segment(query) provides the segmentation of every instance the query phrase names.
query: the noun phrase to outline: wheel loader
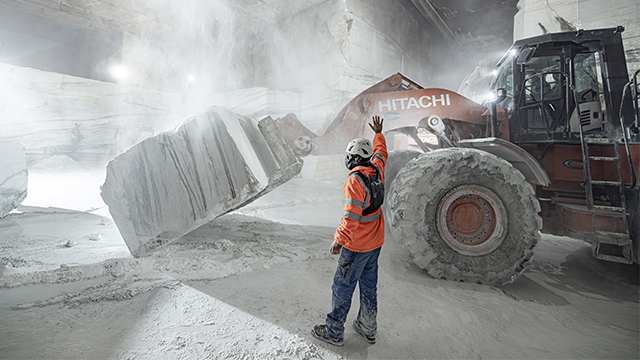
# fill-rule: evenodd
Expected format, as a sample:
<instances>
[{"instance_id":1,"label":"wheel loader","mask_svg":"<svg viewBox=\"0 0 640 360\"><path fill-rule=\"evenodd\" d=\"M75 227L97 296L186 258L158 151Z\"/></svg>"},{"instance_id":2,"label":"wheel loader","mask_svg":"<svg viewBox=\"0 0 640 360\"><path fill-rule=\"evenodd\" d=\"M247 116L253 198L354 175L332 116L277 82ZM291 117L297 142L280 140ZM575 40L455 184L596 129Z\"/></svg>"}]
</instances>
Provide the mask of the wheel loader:
<instances>
[{"instance_id":1,"label":"wheel loader","mask_svg":"<svg viewBox=\"0 0 640 360\"><path fill-rule=\"evenodd\" d=\"M387 162L385 214L388 226L396 239L410 252L413 262L437 278L494 285L510 283L524 271L543 232L583 239L591 244L593 255L599 259L631 264L638 261L640 250L640 188L636 179L640 162L640 147L638 93L638 70L629 79L621 35L623 27L548 34L516 41L498 63L489 89L495 96L480 104L450 90L423 87L399 72L360 93L345 106L321 137L303 126L292 113L276 121L285 139L299 156L341 153L350 139L369 136L366 124L374 114L384 118L387 142L392 150Z\"/></svg>"}]
</instances>

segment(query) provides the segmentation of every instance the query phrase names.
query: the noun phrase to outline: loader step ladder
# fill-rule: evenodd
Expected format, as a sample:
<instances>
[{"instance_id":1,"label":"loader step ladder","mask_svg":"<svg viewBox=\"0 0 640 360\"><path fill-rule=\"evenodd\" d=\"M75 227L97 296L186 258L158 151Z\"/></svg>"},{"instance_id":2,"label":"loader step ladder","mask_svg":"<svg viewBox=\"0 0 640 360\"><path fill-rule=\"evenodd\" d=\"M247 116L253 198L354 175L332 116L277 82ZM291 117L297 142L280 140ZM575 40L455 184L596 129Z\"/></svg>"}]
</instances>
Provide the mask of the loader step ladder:
<instances>
[{"instance_id":1,"label":"loader step ladder","mask_svg":"<svg viewBox=\"0 0 640 360\"><path fill-rule=\"evenodd\" d=\"M593 235L591 239L593 256L598 259L629 264L633 263L632 246L630 234L628 214L626 210L626 204L620 154L620 141L611 138L591 137L584 136L581 125L580 133L582 148L584 183L587 207L591 214ZM596 224L596 210L621 213L625 231L625 233L599 231ZM592 162L615 162L617 169L617 181L593 180L591 170ZM612 206L594 205L593 185L601 187L608 187L617 188L619 195L619 199L612 199ZM590 156L589 147L602 147L613 147L615 156Z\"/></svg>"}]
</instances>

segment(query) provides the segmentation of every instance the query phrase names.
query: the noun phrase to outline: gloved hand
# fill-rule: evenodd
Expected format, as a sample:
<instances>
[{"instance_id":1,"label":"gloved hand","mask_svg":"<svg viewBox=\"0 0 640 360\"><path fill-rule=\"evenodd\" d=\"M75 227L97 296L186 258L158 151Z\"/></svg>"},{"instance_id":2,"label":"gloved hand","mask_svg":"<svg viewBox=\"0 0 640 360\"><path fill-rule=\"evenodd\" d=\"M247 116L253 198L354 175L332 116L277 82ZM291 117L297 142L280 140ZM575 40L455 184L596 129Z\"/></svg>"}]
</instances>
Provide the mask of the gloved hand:
<instances>
[{"instance_id":1,"label":"gloved hand","mask_svg":"<svg viewBox=\"0 0 640 360\"><path fill-rule=\"evenodd\" d=\"M329 251L330 249L330 253L334 255L339 254L342 247L343 246L339 244L334 240L331 245Z\"/></svg>"},{"instance_id":2,"label":"gloved hand","mask_svg":"<svg viewBox=\"0 0 640 360\"><path fill-rule=\"evenodd\" d=\"M383 120L377 115L376 115L372 117L373 122L372 124L370 123L369 125L375 133L381 133L383 128Z\"/></svg>"}]
</instances>

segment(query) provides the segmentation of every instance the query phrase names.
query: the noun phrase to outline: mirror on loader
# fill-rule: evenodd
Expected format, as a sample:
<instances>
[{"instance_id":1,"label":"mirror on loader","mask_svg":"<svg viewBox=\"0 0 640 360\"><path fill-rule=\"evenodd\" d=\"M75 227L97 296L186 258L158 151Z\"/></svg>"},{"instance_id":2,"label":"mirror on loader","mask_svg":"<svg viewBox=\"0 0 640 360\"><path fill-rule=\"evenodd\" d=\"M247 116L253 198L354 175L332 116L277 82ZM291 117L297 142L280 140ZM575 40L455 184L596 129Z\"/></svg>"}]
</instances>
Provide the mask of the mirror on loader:
<instances>
[{"instance_id":1,"label":"mirror on loader","mask_svg":"<svg viewBox=\"0 0 640 360\"><path fill-rule=\"evenodd\" d=\"M487 101L490 105L490 117L491 137L498 137L497 110L497 103L501 102L506 99L507 95L507 90L503 88L498 88L498 89L490 92Z\"/></svg>"},{"instance_id":2,"label":"mirror on loader","mask_svg":"<svg viewBox=\"0 0 640 360\"><path fill-rule=\"evenodd\" d=\"M526 63L530 60L534 53L536 49L536 47L526 47L522 49L521 49L516 58L516 64L518 65L522 65Z\"/></svg>"}]
</instances>

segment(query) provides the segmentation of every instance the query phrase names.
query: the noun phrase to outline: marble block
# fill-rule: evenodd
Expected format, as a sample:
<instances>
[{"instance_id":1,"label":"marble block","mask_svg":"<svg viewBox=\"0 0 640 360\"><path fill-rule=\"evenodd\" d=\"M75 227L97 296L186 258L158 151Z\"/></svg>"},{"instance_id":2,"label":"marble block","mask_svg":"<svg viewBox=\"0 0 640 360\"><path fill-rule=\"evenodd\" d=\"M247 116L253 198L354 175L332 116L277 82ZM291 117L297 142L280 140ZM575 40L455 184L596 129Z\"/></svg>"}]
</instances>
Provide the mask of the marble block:
<instances>
[{"instance_id":1,"label":"marble block","mask_svg":"<svg viewBox=\"0 0 640 360\"><path fill-rule=\"evenodd\" d=\"M24 148L21 144L15 143L0 143L0 219L20 205L27 195L28 173Z\"/></svg>"},{"instance_id":2,"label":"marble block","mask_svg":"<svg viewBox=\"0 0 640 360\"><path fill-rule=\"evenodd\" d=\"M185 121L173 131L161 133L134 146L108 163L105 182L101 189L101 195L132 255L141 256L161 245L172 241L219 216L245 205L292 178L301 171L302 161L283 140L278 128L270 117L258 121L232 112L222 107L213 107Z\"/></svg>"}]
</instances>

